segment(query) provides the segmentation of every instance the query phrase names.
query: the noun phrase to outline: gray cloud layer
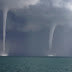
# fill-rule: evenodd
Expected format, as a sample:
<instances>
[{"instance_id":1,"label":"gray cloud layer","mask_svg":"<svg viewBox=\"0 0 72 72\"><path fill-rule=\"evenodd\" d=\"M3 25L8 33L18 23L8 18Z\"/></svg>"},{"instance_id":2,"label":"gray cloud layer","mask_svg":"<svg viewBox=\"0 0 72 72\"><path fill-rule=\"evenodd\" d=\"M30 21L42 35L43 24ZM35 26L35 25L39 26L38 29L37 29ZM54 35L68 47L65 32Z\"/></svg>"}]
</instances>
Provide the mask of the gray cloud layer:
<instances>
[{"instance_id":1,"label":"gray cloud layer","mask_svg":"<svg viewBox=\"0 0 72 72\"><path fill-rule=\"evenodd\" d=\"M11 9L14 8L12 9L16 8L19 8L28 7L28 6L37 4L39 1L40 0L0 0L0 8L3 9L4 8Z\"/></svg>"}]
</instances>

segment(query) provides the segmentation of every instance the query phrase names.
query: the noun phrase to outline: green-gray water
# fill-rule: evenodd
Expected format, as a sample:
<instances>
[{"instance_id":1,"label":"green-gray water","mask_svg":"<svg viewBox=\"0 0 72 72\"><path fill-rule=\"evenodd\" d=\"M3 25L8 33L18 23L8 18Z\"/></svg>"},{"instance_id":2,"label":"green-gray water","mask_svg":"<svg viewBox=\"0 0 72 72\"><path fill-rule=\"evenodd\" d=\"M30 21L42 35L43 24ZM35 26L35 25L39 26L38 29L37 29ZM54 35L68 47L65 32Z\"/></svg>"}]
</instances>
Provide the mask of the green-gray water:
<instances>
[{"instance_id":1,"label":"green-gray water","mask_svg":"<svg viewBox=\"0 0 72 72\"><path fill-rule=\"evenodd\" d=\"M44 57L0 57L0 72L72 72L72 58L63 58L59 57L61 58L57 57L59 58L55 57L56 58L52 57L54 58Z\"/></svg>"}]
</instances>

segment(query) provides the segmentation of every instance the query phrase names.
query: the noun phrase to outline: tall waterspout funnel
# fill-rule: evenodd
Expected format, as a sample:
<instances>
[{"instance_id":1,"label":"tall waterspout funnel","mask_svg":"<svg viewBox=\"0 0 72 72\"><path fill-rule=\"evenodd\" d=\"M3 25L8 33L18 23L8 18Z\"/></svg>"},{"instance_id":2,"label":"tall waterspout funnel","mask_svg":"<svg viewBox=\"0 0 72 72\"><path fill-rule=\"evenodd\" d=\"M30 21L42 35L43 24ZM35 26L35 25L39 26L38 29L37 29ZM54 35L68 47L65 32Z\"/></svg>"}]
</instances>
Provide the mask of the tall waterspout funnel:
<instances>
[{"instance_id":1,"label":"tall waterspout funnel","mask_svg":"<svg viewBox=\"0 0 72 72\"><path fill-rule=\"evenodd\" d=\"M54 32L56 28L57 24L52 24L54 25L51 25L49 37L49 53L47 54L54 54L52 52L52 48L53 38Z\"/></svg>"},{"instance_id":2,"label":"tall waterspout funnel","mask_svg":"<svg viewBox=\"0 0 72 72\"><path fill-rule=\"evenodd\" d=\"M8 10L9 9L5 8L3 10L3 54L5 54L5 50L6 52L5 47L6 34L6 26L7 16Z\"/></svg>"},{"instance_id":3,"label":"tall waterspout funnel","mask_svg":"<svg viewBox=\"0 0 72 72\"><path fill-rule=\"evenodd\" d=\"M49 49L52 49L52 45L54 32L56 28L57 24L53 24L51 27L49 37Z\"/></svg>"}]
</instances>

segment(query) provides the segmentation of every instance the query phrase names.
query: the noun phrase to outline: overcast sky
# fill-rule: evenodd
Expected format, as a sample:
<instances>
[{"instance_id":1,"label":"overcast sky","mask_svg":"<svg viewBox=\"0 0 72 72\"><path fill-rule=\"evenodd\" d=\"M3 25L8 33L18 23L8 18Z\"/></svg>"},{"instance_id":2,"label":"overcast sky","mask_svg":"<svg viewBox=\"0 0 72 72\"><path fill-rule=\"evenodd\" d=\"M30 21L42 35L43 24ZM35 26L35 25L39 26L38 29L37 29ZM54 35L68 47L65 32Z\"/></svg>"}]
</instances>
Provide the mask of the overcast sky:
<instances>
[{"instance_id":1,"label":"overcast sky","mask_svg":"<svg viewBox=\"0 0 72 72\"><path fill-rule=\"evenodd\" d=\"M55 30L53 40L52 52L55 53L56 53L57 56L72 56L72 23L71 25L72 21L72 1L70 0L40 0L39 3L35 4L36 5L31 5L28 7L20 9L14 10L9 10L7 18L7 22L6 39L6 51L9 55L18 56L46 56L48 55L49 45L49 34L51 26L52 25L56 23L58 25ZM3 32L2 34L3 28L2 28L3 26L3 14L1 10L0 11L0 52L2 52L2 43L3 37L2 37Z\"/></svg>"}]
</instances>

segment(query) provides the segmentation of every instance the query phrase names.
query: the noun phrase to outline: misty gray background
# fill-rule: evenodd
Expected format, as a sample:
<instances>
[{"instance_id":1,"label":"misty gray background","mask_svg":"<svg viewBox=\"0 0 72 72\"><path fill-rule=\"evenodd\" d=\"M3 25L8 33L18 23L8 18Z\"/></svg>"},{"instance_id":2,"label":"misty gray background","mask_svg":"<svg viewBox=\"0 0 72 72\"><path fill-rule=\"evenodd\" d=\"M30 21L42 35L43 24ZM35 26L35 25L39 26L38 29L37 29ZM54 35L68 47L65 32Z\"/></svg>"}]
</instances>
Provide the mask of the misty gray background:
<instances>
[{"instance_id":1,"label":"misty gray background","mask_svg":"<svg viewBox=\"0 0 72 72\"><path fill-rule=\"evenodd\" d=\"M53 41L53 45L52 49L54 53L56 53L57 56L72 56L72 29L71 25L72 17L72 11L64 7L59 7L52 5L54 4L53 0L40 0L40 3L36 4L37 5L30 6L27 8L16 10L10 10L8 13L7 22L6 39L6 52L8 52L9 56L46 56L48 55L49 45L49 34L51 25L55 23L60 24L62 25L58 25L55 30L54 35ZM3 14L1 10L0 11L0 52L2 52L2 42L3 38L2 34L3 28ZM63 0L63 2L71 2L71 0ZM57 1L59 0L54 0Z\"/></svg>"}]
</instances>

